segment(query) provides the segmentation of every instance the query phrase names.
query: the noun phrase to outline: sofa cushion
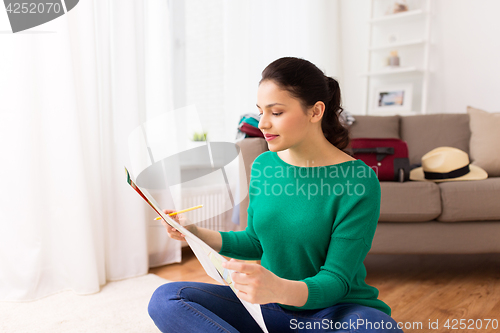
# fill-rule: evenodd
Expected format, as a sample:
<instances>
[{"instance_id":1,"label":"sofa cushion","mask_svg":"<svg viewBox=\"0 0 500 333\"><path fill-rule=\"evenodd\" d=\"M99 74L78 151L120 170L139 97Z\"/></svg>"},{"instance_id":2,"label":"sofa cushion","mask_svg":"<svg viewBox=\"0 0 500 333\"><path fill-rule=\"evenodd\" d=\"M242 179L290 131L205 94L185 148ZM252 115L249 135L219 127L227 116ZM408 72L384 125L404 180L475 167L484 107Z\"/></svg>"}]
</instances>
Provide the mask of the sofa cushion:
<instances>
[{"instance_id":1,"label":"sofa cushion","mask_svg":"<svg viewBox=\"0 0 500 333\"><path fill-rule=\"evenodd\" d=\"M366 116L356 115L354 123L349 127L350 137L353 138L400 138L399 133L399 115L391 116Z\"/></svg>"},{"instance_id":2,"label":"sofa cushion","mask_svg":"<svg viewBox=\"0 0 500 333\"><path fill-rule=\"evenodd\" d=\"M500 177L495 177L482 180L466 181L445 182L438 185L440 189L442 205L442 212L437 220L443 222L500 220Z\"/></svg>"},{"instance_id":3,"label":"sofa cushion","mask_svg":"<svg viewBox=\"0 0 500 333\"><path fill-rule=\"evenodd\" d=\"M500 253L500 242L498 242L498 236L500 233L500 224L496 221L480 221L449 223L444 223L437 221L430 221L426 222L404 223L385 222L378 224L369 254L461 254Z\"/></svg>"},{"instance_id":4,"label":"sofa cushion","mask_svg":"<svg viewBox=\"0 0 500 333\"><path fill-rule=\"evenodd\" d=\"M470 128L471 132L470 145L470 158L473 164L482 168L488 173L489 177L500 177L500 155L498 145L500 142L500 113L491 113L478 109L467 107L467 111L470 117Z\"/></svg>"},{"instance_id":5,"label":"sofa cushion","mask_svg":"<svg viewBox=\"0 0 500 333\"><path fill-rule=\"evenodd\" d=\"M403 183L391 182L380 182L381 188L381 211L379 221L384 222L415 222L430 221L441 215L441 200L438 185L433 182L416 182L411 181Z\"/></svg>"},{"instance_id":6,"label":"sofa cushion","mask_svg":"<svg viewBox=\"0 0 500 333\"><path fill-rule=\"evenodd\" d=\"M433 149L442 146L454 147L462 150L469 154L469 143L470 137L469 118L469 114L430 114L424 115L401 116L401 139L407 142L409 152L410 164L421 163L422 156Z\"/></svg>"}]
</instances>

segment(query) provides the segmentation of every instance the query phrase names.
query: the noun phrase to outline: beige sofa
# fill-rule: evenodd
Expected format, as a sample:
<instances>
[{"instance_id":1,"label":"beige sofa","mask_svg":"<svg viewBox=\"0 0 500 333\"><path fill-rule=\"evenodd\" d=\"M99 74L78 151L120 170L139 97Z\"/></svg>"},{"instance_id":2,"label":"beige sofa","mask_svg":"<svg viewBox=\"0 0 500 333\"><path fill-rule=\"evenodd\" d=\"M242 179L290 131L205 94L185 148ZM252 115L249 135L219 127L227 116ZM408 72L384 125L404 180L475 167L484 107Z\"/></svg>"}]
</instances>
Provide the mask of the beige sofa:
<instances>
[{"instance_id":1,"label":"beige sofa","mask_svg":"<svg viewBox=\"0 0 500 333\"><path fill-rule=\"evenodd\" d=\"M391 182L381 182L381 210L379 222L370 253L387 254L474 253L500 253L500 177L489 177L488 179L476 181L458 181L438 183L431 182L409 181L403 183ZM388 138L399 138L407 142L409 150L410 164L418 164L425 153L439 146L449 146L458 148L469 153L470 128L468 114L432 114L409 116L355 116L355 122L350 128L351 137ZM244 162L240 167L240 174L243 186L248 186L252 161L260 154L268 150L266 141L261 138L247 138L238 142ZM246 228L248 201L248 195L240 205L240 229Z\"/></svg>"}]
</instances>

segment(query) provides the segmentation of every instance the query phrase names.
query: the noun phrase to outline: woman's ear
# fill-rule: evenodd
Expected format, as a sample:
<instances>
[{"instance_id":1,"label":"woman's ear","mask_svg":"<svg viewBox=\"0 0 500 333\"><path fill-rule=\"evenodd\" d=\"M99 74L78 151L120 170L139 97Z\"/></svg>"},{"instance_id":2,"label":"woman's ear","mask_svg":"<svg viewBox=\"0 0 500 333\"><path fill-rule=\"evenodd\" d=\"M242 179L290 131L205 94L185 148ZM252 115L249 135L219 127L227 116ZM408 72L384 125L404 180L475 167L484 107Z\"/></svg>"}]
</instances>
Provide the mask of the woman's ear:
<instances>
[{"instance_id":1,"label":"woman's ear","mask_svg":"<svg viewBox=\"0 0 500 333\"><path fill-rule=\"evenodd\" d=\"M311 118L310 118L313 123L321 121L322 118L324 114L325 109L325 105L323 102L319 101L310 109L311 111Z\"/></svg>"}]
</instances>

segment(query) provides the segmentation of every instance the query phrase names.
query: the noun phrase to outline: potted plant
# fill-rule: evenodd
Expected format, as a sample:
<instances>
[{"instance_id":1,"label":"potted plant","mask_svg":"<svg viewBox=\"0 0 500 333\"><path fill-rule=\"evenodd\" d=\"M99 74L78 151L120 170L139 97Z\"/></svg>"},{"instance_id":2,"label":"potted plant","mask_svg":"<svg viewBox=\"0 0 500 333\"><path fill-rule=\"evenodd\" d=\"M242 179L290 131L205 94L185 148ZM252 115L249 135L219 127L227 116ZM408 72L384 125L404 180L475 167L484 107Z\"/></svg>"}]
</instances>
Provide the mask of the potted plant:
<instances>
[{"instance_id":1,"label":"potted plant","mask_svg":"<svg viewBox=\"0 0 500 333\"><path fill-rule=\"evenodd\" d=\"M206 145L207 136L207 132L194 132L192 137L188 144L188 148L192 148L204 145Z\"/></svg>"}]
</instances>

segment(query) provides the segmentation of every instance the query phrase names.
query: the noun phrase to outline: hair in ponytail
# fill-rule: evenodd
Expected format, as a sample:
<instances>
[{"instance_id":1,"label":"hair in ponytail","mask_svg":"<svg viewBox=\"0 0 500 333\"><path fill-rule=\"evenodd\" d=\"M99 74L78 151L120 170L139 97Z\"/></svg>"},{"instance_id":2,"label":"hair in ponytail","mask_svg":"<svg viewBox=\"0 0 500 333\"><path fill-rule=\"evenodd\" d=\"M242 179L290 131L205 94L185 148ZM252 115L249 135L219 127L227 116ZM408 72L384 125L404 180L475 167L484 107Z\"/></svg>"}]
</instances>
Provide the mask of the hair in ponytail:
<instances>
[{"instance_id":1,"label":"hair in ponytail","mask_svg":"<svg viewBox=\"0 0 500 333\"><path fill-rule=\"evenodd\" d=\"M329 91L331 98L326 105L326 110L322 120L322 129L325 136L333 145L342 150L343 150L349 145L349 132L347 128L343 126L340 120L340 115L343 111L341 104L341 93L339 85L337 81L330 77L325 77L328 83Z\"/></svg>"},{"instance_id":2,"label":"hair in ponytail","mask_svg":"<svg viewBox=\"0 0 500 333\"><path fill-rule=\"evenodd\" d=\"M348 129L344 127L340 121L339 117L343 109L341 106L341 94L339 84L335 79L325 76L321 70L309 61L300 58L290 57L284 57L274 61L265 68L262 73L262 78L259 83L268 80L272 81L282 89L287 91L295 98L299 100L305 113L306 113L308 108L314 106L316 102L321 101L325 104L326 108L321 123L321 127L326 139L337 148L347 153L346 149L349 143L349 134Z\"/></svg>"}]
</instances>

